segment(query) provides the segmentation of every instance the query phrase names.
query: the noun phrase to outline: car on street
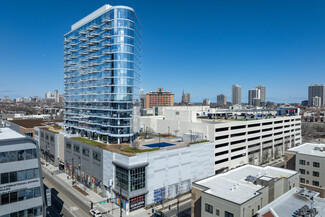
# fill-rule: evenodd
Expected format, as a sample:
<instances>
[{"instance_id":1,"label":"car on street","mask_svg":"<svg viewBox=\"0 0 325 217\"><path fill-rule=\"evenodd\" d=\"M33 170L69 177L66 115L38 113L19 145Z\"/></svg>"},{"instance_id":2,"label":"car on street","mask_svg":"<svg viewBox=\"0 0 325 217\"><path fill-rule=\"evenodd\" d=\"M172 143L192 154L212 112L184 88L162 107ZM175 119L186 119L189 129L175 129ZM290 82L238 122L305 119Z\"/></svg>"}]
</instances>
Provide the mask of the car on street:
<instances>
[{"instance_id":1,"label":"car on street","mask_svg":"<svg viewBox=\"0 0 325 217\"><path fill-rule=\"evenodd\" d=\"M100 211L98 210L92 209L88 212L92 215L90 216L97 217L102 217L102 215Z\"/></svg>"},{"instance_id":2,"label":"car on street","mask_svg":"<svg viewBox=\"0 0 325 217\"><path fill-rule=\"evenodd\" d=\"M159 211L155 212L152 216L153 217L166 217L166 216L163 212Z\"/></svg>"}]
</instances>

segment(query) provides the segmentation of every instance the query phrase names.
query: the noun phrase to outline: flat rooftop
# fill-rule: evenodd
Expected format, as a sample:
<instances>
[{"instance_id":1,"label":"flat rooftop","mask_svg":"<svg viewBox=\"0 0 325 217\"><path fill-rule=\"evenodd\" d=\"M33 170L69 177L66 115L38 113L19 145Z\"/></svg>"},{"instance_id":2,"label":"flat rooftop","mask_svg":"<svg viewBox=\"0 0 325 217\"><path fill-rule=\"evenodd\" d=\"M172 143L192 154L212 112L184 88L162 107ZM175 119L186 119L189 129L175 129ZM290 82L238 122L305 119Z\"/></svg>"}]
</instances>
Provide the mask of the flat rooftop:
<instances>
[{"instance_id":1,"label":"flat rooftop","mask_svg":"<svg viewBox=\"0 0 325 217\"><path fill-rule=\"evenodd\" d=\"M42 119L23 119L21 120L7 120L10 122L19 126L26 128L33 128L38 126L42 126L46 125L46 121Z\"/></svg>"},{"instance_id":2,"label":"flat rooftop","mask_svg":"<svg viewBox=\"0 0 325 217\"><path fill-rule=\"evenodd\" d=\"M287 150L288 151L295 152L301 154L316 156L321 157L325 157L325 144L320 144L306 143L301 145Z\"/></svg>"},{"instance_id":3,"label":"flat rooftop","mask_svg":"<svg viewBox=\"0 0 325 217\"><path fill-rule=\"evenodd\" d=\"M246 179L249 177L259 178L264 180L268 180L272 178L278 178L289 177L297 173L296 171L273 167L267 166L268 167L263 167L252 165L245 165L221 174L220 174L195 182L195 184L208 188L205 192L220 198L231 201L238 204L241 204L249 200L259 194L258 191L264 187L253 182Z\"/></svg>"},{"instance_id":4,"label":"flat rooftop","mask_svg":"<svg viewBox=\"0 0 325 217\"><path fill-rule=\"evenodd\" d=\"M317 197L317 192L295 187L278 198L258 211L259 216L278 217L283 217L296 216L293 214L305 205L309 206L309 210L311 207L311 198L313 198L314 203L314 207L318 213L316 217L325 217L325 199Z\"/></svg>"},{"instance_id":5,"label":"flat rooftop","mask_svg":"<svg viewBox=\"0 0 325 217\"><path fill-rule=\"evenodd\" d=\"M102 149L121 154L128 156L134 156L139 153L149 152L163 150L169 150L187 147L189 145L193 145L201 143L210 142L206 140L191 143L184 141L174 140L170 140L162 138L161 139L157 138L150 139L146 140L139 140L138 148L137 149L133 149L130 145L129 143L113 144L108 144L101 142L97 140L93 140L83 137L67 137L67 138L78 141L82 143L97 147Z\"/></svg>"},{"instance_id":6,"label":"flat rooftop","mask_svg":"<svg viewBox=\"0 0 325 217\"><path fill-rule=\"evenodd\" d=\"M3 140L17 138L24 138L25 136L7 127L3 127L5 128L0 128L0 141Z\"/></svg>"}]
</instances>

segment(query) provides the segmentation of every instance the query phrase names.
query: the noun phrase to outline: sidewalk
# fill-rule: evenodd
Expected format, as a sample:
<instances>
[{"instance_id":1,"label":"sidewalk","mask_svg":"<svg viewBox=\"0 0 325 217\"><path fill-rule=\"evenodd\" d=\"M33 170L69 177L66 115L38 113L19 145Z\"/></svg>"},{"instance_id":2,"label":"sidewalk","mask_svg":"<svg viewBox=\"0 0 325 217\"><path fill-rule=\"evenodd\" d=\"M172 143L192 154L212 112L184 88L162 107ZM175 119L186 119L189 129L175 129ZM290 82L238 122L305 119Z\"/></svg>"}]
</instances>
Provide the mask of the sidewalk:
<instances>
[{"instance_id":1,"label":"sidewalk","mask_svg":"<svg viewBox=\"0 0 325 217\"><path fill-rule=\"evenodd\" d=\"M82 190L89 195L86 196L76 189L72 187L72 182L71 178L68 179L66 174L57 167L50 164L46 166L46 162L42 159L41 160L45 165L42 165L43 171L50 175L54 179L58 181L65 189L76 196L82 201L90 206L90 202L94 202L94 209L98 209L102 212L110 212L102 215L108 217L120 217L120 208L118 205L110 203L100 204L98 203L103 201L107 201L107 198L102 197L78 182L74 185L78 187ZM151 216L152 212L151 208L146 209L142 207L141 209L131 212L128 216L136 217L140 217ZM171 205L171 208L175 208L177 205L177 199L173 199L164 203L164 208L160 205L155 206L155 210L160 210L164 211L164 210L169 208L169 205ZM186 194L179 197L180 205L192 198L191 197L191 194ZM125 216L125 212L123 210L123 216ZM113 215L112 212L112 206L113 208Z\"/></svg>"}]
</instances>

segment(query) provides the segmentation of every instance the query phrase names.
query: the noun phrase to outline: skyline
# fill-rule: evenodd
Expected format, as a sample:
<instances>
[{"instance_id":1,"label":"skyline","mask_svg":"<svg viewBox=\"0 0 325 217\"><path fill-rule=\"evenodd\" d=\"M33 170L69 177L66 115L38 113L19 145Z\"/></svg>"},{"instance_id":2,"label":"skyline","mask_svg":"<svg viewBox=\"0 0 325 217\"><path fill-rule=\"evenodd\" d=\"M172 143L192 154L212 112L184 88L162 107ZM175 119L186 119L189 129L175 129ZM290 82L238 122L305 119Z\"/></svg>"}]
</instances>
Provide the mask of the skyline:
<instances>
[{"instance_id":1,"label":"skyline","mask_svg":"<svg viewBox=\"0 0 325 217\"><path fill-rule=\"evenodd\" d=\"M313 83L323 83L325 64L322 60L324 56L325 17L324 13L325 3L320 1L314 1L308 4L302 1L288 1L280 5L280 1L267 2L253 1L246 3L238 1L221 2L209 1L203 6L196 1L179 1L175 4L170 1L159 2L141 1L122 1L78 1L79 7L75 7L77 1L52 1L48 2L36 1L29 2L19 1L6 2L0 10L3 21L0 25L5 33L1 35L1 66L0 97L7 95L12 98L37 95L42 97L49 90L57 89L63 94L63 35L70 30L71 25L105 4L130 6L135 9L142 26L142 68L141 88L148 92L161 87L174 93L176 97L175 101L180 101L182 90L191 93L191 101L198 102L207 97L214 103L218 94L224 94L231 99L231 84L242 85L242 102L246 104L248 91L258 85L265 85L267 101L284 102L299 102L307 98L309 85Z\"/></svg>"}]
</instances>

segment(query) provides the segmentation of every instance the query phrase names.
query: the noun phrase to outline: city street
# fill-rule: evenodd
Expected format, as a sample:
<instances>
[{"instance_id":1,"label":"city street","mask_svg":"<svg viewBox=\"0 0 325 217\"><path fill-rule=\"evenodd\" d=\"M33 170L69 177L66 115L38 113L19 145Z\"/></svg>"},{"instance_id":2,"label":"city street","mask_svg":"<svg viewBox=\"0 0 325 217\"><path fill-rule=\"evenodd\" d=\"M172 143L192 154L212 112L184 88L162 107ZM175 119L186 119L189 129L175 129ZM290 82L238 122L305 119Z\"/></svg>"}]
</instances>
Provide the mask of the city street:
<instances>
[{"instance_id":1,"label":"city street","mask_svg":"<svg viewBox=\"0 0 325 217\"><path fill-rule=\"evenodd\" d=\"M187 217L191 216L191 202L190 200L180 205L179 208L180 212L178 216L177 215L177 206L173 206L171 210L165 209L167 210L163 210L164 214L168 217Z\"/></svg>"},{"instance_id":2,"label":"city street","mask_svg":"<svg viewBox=\"0 0 325 217\"><path fill-rule=\"evenodd\" d=\"M87 217L91 216L88 213L90 208L90 204L88 205L84 203L74 195L61 186L60 184L49 175L47 173L43 172L44 180L43 178L44 185L48 188L52 188L51 193L52 205L49 209L49 216L52 217L62 216L77 217Z\"/></svg>"}]
</instances>

